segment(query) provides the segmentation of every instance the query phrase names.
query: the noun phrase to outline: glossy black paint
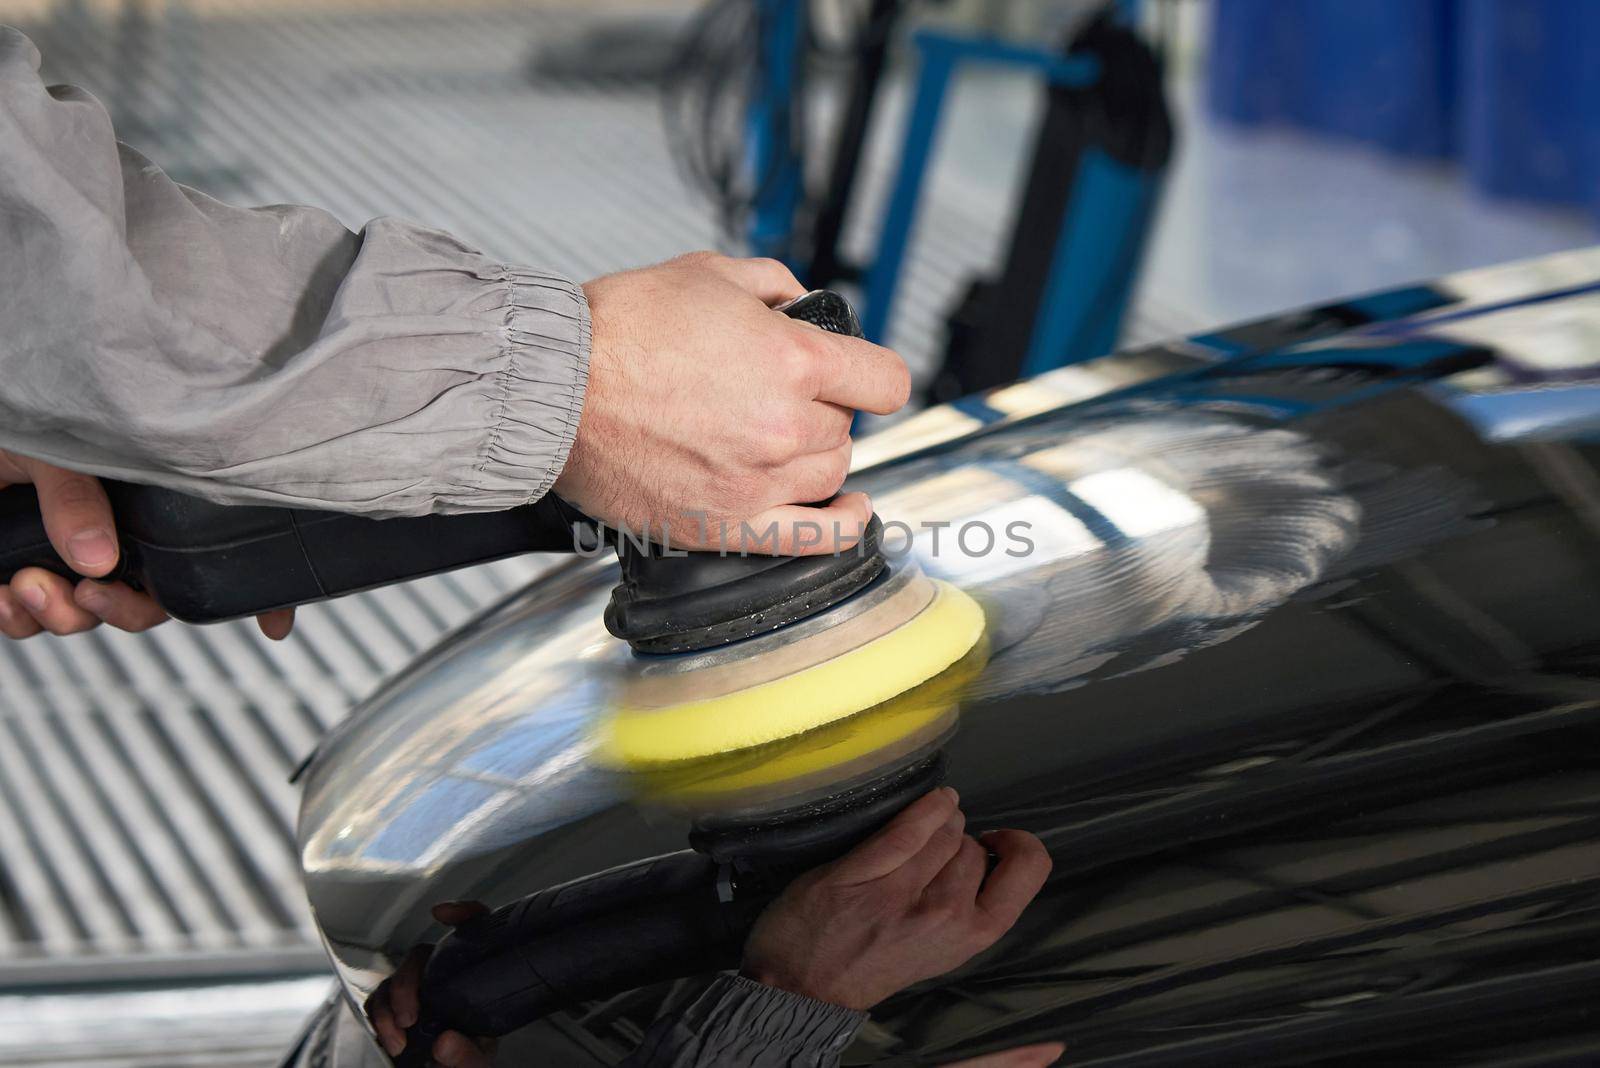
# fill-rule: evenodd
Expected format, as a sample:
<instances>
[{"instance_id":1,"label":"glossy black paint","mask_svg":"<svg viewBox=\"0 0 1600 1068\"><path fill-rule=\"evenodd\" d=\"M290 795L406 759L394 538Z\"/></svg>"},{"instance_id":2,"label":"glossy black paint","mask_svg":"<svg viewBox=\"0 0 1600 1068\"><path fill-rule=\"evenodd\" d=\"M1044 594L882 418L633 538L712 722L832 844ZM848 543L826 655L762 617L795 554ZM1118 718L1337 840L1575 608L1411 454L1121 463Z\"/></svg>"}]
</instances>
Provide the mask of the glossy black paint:
<instances>
[{"instance_id":1,"label":"glossy black paint","mask_svg":"<svg viewBox=\"0 0 1600 1068\"><path fill-rule=\"evenodd\" d=\"M985 486L1002 479L1093 538L1004 573L948 564L990 608L994 652L943 749L973 829L1016 825L1040 834L1056 859L1050 884L1003 942L955 973L904 992L878 1008L846 1064L934 1065L1047 1038L1067 1042L1070 1065L1600 1064L1600 411L1570 358L1538 382L1574 382L1540 397L1550 418L1497 421L1498 398L1524 393L1541 350L1517 350L1518 323L1561 317L1600 370L1600 253L1589 252L1463 276L1102 361L1113 389L1050 405L967 402L966 426L903 435L852 480L885 514L956 520L983 512ZM622 862L684 848L683 818L581 774L532 804L517 840L406 878L420 902L473 895L494 904ZM499 1063L614 1064L660 1011L692 995L693 979L570 1007L508 1040ZM385 925L365 947L333 914L393 892L394 882L311 872L310 893L343 968L399 950L427 926L414 918ZM1107 482L1103 504L1151 527L1139 536L1088 496L1083 472L1153 472L1171 494L1135 508L1140 479ZM577 626L578 602L560 599L589 580L573 573L550 580L549 626ZM918 493L942 477L973 481L971 509L951 493ZM353 752L367 724L332 744L319 763ZM1206 538L1188 542L1184 508L1197 508ZM1087 454L1123 458L1083 468Z\"/></svg>"}]
</instances>

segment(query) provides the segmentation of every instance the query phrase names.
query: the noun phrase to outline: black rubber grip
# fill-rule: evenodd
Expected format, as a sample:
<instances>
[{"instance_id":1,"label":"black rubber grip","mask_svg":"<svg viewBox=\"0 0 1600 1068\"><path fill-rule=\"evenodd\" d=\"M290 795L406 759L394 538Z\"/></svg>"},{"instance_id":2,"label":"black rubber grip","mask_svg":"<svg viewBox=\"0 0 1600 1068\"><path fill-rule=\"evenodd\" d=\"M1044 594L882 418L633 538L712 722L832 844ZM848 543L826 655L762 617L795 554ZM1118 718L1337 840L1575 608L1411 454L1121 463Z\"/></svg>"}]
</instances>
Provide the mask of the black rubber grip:
<instances>
[{"instance_id":1,"label":"black rubber grip","mask_svg":"<svg viewBox=\"0 0 1600 1068\"><path fill-rule=\"evenodd\" d=\"M825 610L859 590L882 571L887 561L881 550L882 523L873 515L855 548L844 553L794 557L696 552L667 552L659 545L619 534L616 542L622 575L604 615L607 629L642 654L673 654L705 649L765 633ZM814 290L774 309L828 331L858 338L864 336L858 319L848 300L830 290ZM819 543L828 534L819 525L815 532Z\"/></svg>"},{"instance_id":2,"label":"black rubber grip","mask_svg":"<svg viewBox=\"0 0 1600 1068\"><path fill-rule=\"evenodd\" d=\"M775 309L794 319L810 323L830 332L858 338L865 336L858 318L851 304L839 294L830 290L813 290L797 298L779 305Z\"/></svg>"},{"instance_id":3,"label":"black rubber grip","mask_svg":"<svg viewBox=\"0 0 1600 1068\"><path fill-rule=\"evenodd\" d=\"M122 552L114 577L148 593L173 617L192 623L213 622L316 601L445 570L532 551L570 551L575 547L573 524L588 521L552 495L528 506L501 512L379 520L334 512L218 504L163 488L105 480ZM0 490L0 583L24 567L40 567L72 580L81 577L55 552L46 535L32 486L16 485Z\"/></svg>"}]
</instances>

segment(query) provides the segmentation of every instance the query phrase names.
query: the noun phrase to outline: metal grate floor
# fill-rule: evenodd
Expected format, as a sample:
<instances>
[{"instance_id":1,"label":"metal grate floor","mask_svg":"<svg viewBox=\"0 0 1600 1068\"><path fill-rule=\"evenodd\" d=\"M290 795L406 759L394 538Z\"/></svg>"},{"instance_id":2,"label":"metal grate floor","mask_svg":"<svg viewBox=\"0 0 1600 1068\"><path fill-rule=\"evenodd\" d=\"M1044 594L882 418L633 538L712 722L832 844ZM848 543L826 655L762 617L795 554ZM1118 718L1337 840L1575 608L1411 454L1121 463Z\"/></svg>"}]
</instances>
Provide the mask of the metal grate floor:
<instances>
[{"instance_id":1,"label":"metal grate floor","mask_svg":"<svg viewBox=\"0 0 1600 1068\"><path fill-rule=\"evenodd\" d=\"M11 1068L267 1068L279 1065L292 1039L303 1027L308 1015L327 999L330 983L324 975L262 981L0 997L0 1062Z\"/></svg>"},{"instance_id":2,"label":"metal grate floor","mask_svg":"<svg viewBox=\"0 0 1600 1068\"><path fill-rule=\"evenodd\" d=\"M110 632L0 645L0 989L101 981L285 975L320 970L324 962L305 913L291 842L295 800L285 777L356 700L473 611L536 574L543 564L527 557L304 609L291 639L271 644L246 623L199 629L168 624L142 637ZM44 53L48 78L82 84L109 103L123 136L179 177L230 201L318 203L354 227L379 214L398 214L450 230L508 260L550 266L579 278L717 243L709 212L674 177L653 91L619 84L528 82L524 64L535 40L572 31L593 14L516 8L434 14L288 15L199 20L174 3L157 19L134 3L118 16L91 15L82 3L61 3L47 21L24 27ZM929 367L942 314L973 268L993 260L1008 228L1001 214L1012 172L969 164L994 150L995 114L1015 114L1016 156L1032 119L1026 85L983 83L953 120L945 151L956 159L931 186L892 339L917 369ZM885 186L901 100L892 101L868 185ZM1182 332L1147 315L1134 329L1140 335Z\"/></svg>"}]
</instances>

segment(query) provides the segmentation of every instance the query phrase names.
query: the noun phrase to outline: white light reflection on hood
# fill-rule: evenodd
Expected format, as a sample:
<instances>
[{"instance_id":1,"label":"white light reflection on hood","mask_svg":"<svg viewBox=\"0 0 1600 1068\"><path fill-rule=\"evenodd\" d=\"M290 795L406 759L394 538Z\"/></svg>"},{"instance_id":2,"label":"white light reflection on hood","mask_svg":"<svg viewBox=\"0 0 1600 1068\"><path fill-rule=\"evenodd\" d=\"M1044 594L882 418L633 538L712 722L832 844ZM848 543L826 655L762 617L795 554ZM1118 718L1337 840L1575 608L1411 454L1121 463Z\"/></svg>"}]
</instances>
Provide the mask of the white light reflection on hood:
<instances>
[{"instance_id":1,"label":"white light reflection on hood","mask_svg":"<svg viewBox=\"0 0 1600 1068\"><path fill-rule=\"evenodd\" d=\"M903 521L916 532L914 552L922 567L977 594L990 610L994 659L977 689L980 695L1059 689L1080 682L1092 672L1125 672L1169 661L1237 634L1316 579L1355 543L1363 510L1341 487L1335 467L1310 439L1294 431L1247 426L1224 414L1191 411L1119 418L1115 423L1046 429L963 452L961 469L914 480L908 492L874 494L881 513ZM963 552L957 533L969 523L987 523L998 539L994 550L976 555ZM1026 523L1027 552L1010 556L1005 532ZM928 527L936 517L941 537L936 551Z\"/></svg>"}]
</instances>

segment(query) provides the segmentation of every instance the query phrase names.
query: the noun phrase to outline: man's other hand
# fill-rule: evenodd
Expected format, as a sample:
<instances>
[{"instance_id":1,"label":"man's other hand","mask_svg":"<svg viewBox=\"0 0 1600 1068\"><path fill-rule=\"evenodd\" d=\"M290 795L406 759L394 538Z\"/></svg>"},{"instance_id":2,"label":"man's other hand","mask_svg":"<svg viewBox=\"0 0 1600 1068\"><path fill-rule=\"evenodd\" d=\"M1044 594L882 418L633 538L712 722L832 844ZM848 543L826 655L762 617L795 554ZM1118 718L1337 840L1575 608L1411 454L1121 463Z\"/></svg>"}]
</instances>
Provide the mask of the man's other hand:
<instances>
[{"instance_id":1,"label":"man's other hand","mask_svg":"<svg viewBox=\"0 0 1600 1068\"><path fill-rule=\"evenodd\" d=\"M745 947L742 973L755 981L861 1011L917 982L949 972L1002 938L1041 889L1052 867L1050 855L1036 836L1019 830L996 830L975 838L967 834L955 791L945 788L929 793L906 808L874 836L843 857L801 876L761 915Z\"/></svg>"},{"instance_id":2,"label":"man's other hand","mask_svg":"<svg viewBox=\"0 0 1600 1068\"><path fill-rule=\"evenodd\" d=\"M391 977L383 981L368 998L365 1007L380 1044L391 1058L398 1057L408 1044L406 1030L416 1024L421 1015L420 991L423 974L434 948L433 944L422 944L412 948ZM433 1062L443 1068L489 1068L493 1063L497 1042L491 1039L474 1039L454 1030L446 1030L435 1042L430 1054ZM447 926L457 927L487 913L487 908L482 902L442 902L431 909L434 919Z\"/></svg>"},{"instance_id":3,"label":"man's other hand","mask_svg":"<svg viewBox=\"0 0 1600 1068\"><path fill-rule=\"evenodd\" d=\"M664 536L679 548L740 550L799 555L830 552L853 544L872 512L864 494L844 494L824 508L802 506L833 497L845 480L851 456L850 429L854 411L891 414L909 398L910 378L903 361L888 349L787 318L772 307L806 292L785 266L775 260L735 258L696 252L659 265L600 278L585 285L592 318L593 341L586 399L569 460L554 488L562 497L595 518L637 535Z\"/></svg>"},{"instance_id":4,"label":"man's other hand","mask_svg":"<svg viewBox=\"0 0 1600 1068\"><path fill-rule=\"evenodd\" d=\"M14 483L32 483L37 494L44 527L57 554L84 579L74 583L40 567L19 570L6 585L0 585L0 632L13 639L25 639L44 630L61 636L88 630L103 622L126 631L140 632L169 618L152 599L122 583L93 581L114 571L120 553L110 504L98 479L0 449L0 488ZM293 609L264 613L256 618L264 635L275 640L287 636L293 624Z\"/></svg>"},{"instance_id":5,"label":"man's other hand","mask_svg":"<svg viewBox=\"0 0 1600 1068\"><path fill-rule=\"evenodd\" d=\"M1058 1042L1045 1042L996 1052L945 1064L940 1068L1045 1068L1056 1063L1065 1051L1065 1044Z\"/></svg>"}]
</instances>

